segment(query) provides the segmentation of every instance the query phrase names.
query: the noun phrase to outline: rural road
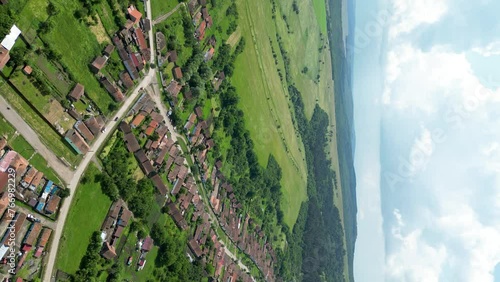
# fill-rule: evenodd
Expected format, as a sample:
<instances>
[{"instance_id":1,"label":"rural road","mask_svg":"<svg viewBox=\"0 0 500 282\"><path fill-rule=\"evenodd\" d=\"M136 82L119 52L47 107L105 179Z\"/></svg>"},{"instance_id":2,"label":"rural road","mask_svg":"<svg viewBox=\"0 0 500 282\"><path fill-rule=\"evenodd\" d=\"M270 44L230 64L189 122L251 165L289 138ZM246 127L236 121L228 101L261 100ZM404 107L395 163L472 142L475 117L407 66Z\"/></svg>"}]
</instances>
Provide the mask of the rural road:
<instances>
[{"instance_id":1,"label":"rural road","mask_svg":"<svg viewBox=\"0 0 500 282\"><path fill-rule=\"evenodd\" d=\"M152 22L153 25L157 24L165 20L171 15L178 10L178 9L181 5L185 5L185 3L183 2L181 2L174 8L169 12L165 14L160 16L153 21ZM150 8L148 5L148 9ZM148 2L149 4L149 1Z\"/></svg>"},{"instance_id":2,"label":"rural road","mask_svg":"<svg viewBox=\"0 0 500 282\"><path fill-rule=\"evenodd\" d=\"M1 95L0 97L0 111L6 120L13 125L16 129L41 156L48 162L48 166L52 168L67 185L70 182L73 176L74 172L67 166L48 148L41 141L36 133L24 120L7 102Z\"/></svg>"},{"instance_id":3,"label":"rural road","mask_svg":"<svg viewBox=\"0 0 500 282\"><path fill-rule=\"evenodd\" d=\"M88 165L92 160L99 149L105 142L110 134L114 131L116 126L119 121L127 112L139 95L141 88L147 87L151 81L151 78L155 76L155 71L152 68L145 77L126 100L119 110L106 125L107 131L101 134L93 144L89 152L84 157L82 161L76 170L73 177L68 186L71 192L69 197L64 202L60 209L57 227L54 231L54 239L50 248L47 266L43 281L51 281L51 276L54 269L54 265L64 225L76 188L80 180ZM113 120L118 117L118 122Z\"/></svg>"}]
</instances>

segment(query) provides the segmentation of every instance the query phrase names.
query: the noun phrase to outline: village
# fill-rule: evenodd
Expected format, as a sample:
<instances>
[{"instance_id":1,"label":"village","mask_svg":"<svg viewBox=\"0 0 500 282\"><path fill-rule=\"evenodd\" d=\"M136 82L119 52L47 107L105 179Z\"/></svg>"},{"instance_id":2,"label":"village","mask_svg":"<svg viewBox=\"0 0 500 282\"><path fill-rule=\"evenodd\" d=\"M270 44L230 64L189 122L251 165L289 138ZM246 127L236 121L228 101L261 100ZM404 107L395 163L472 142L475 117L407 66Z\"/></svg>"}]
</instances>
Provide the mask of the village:
<instances>
[{"instance_id":1,"label":"village","mask_svg":"<svg viewBox=\"0 0 500 282\"><path fill-rule=\"evenodd\" d=\"M144 176L151 180L162 200L161 204L179 229L188 234L186 254L191 261L199 260L204 265L210 265L214 268L213 278L222 281L254 281L249 269L248 260L256 267L266 281L275 281L274 269L277 257L268 237L244 209L236 197L230 184L222 172L223 162L206 157L216 143L211 137L214 127L215 112L198 105L188 115L180 115L182 125L173 126L173 112L185 112L191 107L184 107L197 97L199 90L189 86L184 71L186 64L186 53L181 46L171 49L169 39L160 31L154 33L156 46L148 46L150 32L154 24L132 5L127 8L127 19L125 24L112 38L112 44L108 44L87 66L116 104L122 103L149 69L157 67L160 80L154 87L162 87L158 90L165 95L160 100L167 105L160 105L150 95L157 95L150 89L140 89L140 96L118 126L127 149L135 158ZM53 121L52 125L77 155L84 156L91 152L92 144L100 134L107 134L108 117L95 102L84 84L76 81L65 98L69 103L59 100L59 108L66 122ZM2 168L15 167L20 177L16 198L43 216L55 219L62 198L57 194L64 190L45 178L22 157L11 150L7 150L0 160ZM126 202L120 199L112 203L101 227L102 250L100 255L108 260L116 260L121 256L120 239L134 217ZM203 49L203 62L208 63L216 56L217 41L216 36L207 34L214 24L205 0L192 0L186 6L194 27L192 36ZM150 235L137 239L135 251L123 263L140 271L153 259L149 253L155 244ZM34 222L27 233L31 239L27 242L33 244L41 233L42 238L49 237L39 222ZM221 70L210 76L207 82L217 92L226 78L225 73ZM118 77L109 74L106 68L117 54L121 64ZM24 244L18 270L22 267L32 245ZM9 49L2 46L0 61L3 67L9 60ZM8 39L12 46L20 33L15 25ZM150 64L152 47L156 47L157 65ZM46 243L40 238L36 254L41 255ZM33 73L30 65L24 65L23 74L28 77ZM248 258L244 266L240 261L244 258Z\"/></svg>"}]
</instances>

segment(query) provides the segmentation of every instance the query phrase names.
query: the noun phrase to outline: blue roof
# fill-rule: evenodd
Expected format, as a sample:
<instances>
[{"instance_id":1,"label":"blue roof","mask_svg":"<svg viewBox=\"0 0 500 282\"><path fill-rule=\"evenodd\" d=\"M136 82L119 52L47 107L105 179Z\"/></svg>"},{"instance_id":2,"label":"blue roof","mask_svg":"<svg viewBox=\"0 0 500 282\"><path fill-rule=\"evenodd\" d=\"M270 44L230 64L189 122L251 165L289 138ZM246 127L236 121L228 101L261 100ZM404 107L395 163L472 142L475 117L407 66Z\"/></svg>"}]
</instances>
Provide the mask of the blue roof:
<instances>
[{"instance_id":1,"label":"blue roof","mask_svg":"<svg viewBox=\"0 0 500 282\"><path fill-rule=\"evenodd\" d=\"M44 191L45 193L49 193L51 191L53 184L53 182L49 180L46 185Z\"/></svg>"},{"instance_id":2,"label":"blue roof","mask_svg":"<svg viewBox=\"0 0 500 282\"><path fill-rule=\"evenodd\" d=\"M41 212L43 209L45 205L45 203L41 202L39 202L36 207L36 211L37 210Z\"/></svg>"},{"instance_id":3,"label":"blue roof","mask_svg":"<svg viewBox=\"0 0 500 282\"><path fill-rule=\"evenodd\" d=\"M50 191L50 195L54 195L59 189L58 187L54 185L53 187L55 187Z\"/></svg>"}]
</instances>

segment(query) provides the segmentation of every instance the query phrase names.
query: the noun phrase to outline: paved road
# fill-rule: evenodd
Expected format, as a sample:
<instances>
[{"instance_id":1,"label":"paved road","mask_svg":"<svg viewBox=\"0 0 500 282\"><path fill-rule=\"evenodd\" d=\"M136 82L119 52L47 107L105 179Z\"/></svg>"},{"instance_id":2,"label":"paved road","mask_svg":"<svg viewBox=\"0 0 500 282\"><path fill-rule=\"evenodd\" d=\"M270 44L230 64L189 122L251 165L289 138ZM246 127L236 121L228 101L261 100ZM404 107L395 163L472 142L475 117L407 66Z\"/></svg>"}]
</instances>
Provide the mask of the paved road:
<instances>
[{"instance_id":1,"label":"paved road","mask_svg":"<svg viewBox=\"0 0 500 282\"><path fill-rule=\"evenodd\" d=\"M43 281L52 281L52 275L54 273L54 265L65 221L77 186L82 176L88 165L92 160L99 149L105 142L107 138L116 128L117 122L115 119L121 120L138 97L140 92L140 89L145 88L156 78L156 73L154 69L150 69L148 73L122 105L119 110L106 126L108 130L100 135L84 158L76 170L74 175L68 187L71 191L70 195L64 202L60 210L57 227L55 229L53 238L54 238L49 251L49 256ZM155 63L154 39L152 29L149 32L149 36L151 51L151 63ZM147 3L147 18L151 20L151 9L150 0Z\"/></svg>"},{"instance_id":2,"label":"paved road","mask_svg":"<svg viewBox=\"0 0 500 282\"><path fill-rule=\"evenodd\" d=\"M67 184L70 182L73 176L74 172L67 166L48 148L41 141L36 133L24 120L7 102L1 95L0 98L0 111L7 121L13 125L16 129L28 142L48 163L48 165L56 171L61 179Z\"/></svg>"},{"instance_id":3,"label":"paved road","mask_svg":"<svg viewBox=\"0 0 500 282\"><path fill-rule=\"evenodd\" d=\"M105 142L108 136L113 132L118 121L114 121L115 118L122 119L132 105L134 101L138 98L140 92L139 90L149 85L151 78L155 76L155 72L151 69L147 75L123 104L118 112L106 125L107 131L101 134L91 147L90 151L85 156L80 164L77 168L73 177L67 188L71 190L70 196L66 199L61 207L57 226L55 230L51 247L49 251L49 256L46 270L43 281L51 281L51 277L53 270L59 244L66 218L77 186L82 176L88 165L92 160L99 149Z\"/></svg>"},{"instance_id":4,"label":"paved road","mask_svg":"<svg viewBox=\"0 0 500 282\"><path fill-rule=\"evenodd\" d=\"M185 5L185 3L183 2L181 3L180 3L173 9L169 12L165 14L160 16L153 21L152 20L153 25L157 24L165 20L169 17L180 8L181 5ZM149 5L148 8L149 9L150 9ZM148 2L150 2L149 0Z\"/></svg>"}]
</instances>

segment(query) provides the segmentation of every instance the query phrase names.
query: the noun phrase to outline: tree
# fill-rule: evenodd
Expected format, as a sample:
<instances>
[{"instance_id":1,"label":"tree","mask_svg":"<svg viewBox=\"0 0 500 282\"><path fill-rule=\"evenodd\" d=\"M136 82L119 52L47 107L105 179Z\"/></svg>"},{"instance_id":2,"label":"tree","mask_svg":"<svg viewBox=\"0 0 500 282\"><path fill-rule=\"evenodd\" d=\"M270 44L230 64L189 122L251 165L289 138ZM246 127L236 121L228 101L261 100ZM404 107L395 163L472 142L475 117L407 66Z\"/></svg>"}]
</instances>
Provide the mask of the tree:
<instances>
[{"instance_id":1,"label":"tree","mask_svg":"<svg viewBox=\"0 0 500 282\"><path fill-rule=\"evenodd\" d=\"M28 53L28 49L24 46L20 46L13 49L10 55L10 59L9 64L14 66L23 65L26 59L26 54Z\"/></svg>"},{"instance_id":2,"label":"tree","mask_svg":"<svg viewBox=\"0 0 500 282\"><path fill-rule=\"evenodd\" d=\"M58 14L59 14L60 10L58 6L57 6L51 1L49 1L49 3L47 7L47 14L50 16L54 16Z\"/></svg>"},{"instance_id":3,"label":"tree","mask_svg":"<svg viewBox=\"0 0 500 282\"><path fill-rule=\"evenodd\" d=\"M68 189L61 189L59 192L59 196L62 198L67 198L70 194L70 190Z\"/></svg>"},{"instance_id":4,"label":"tree","mask_svg":"<svg viewBox=\"0 0 500 282\"><path fill-rule=\"evenodd\" d=\"M12 17L10 13L11 12L7 10L7 6L5 5L1 5L0 8L0 38L4 38L10 31L10 29L14 23L14 19Z\"/></svg>"}]
</instances>

